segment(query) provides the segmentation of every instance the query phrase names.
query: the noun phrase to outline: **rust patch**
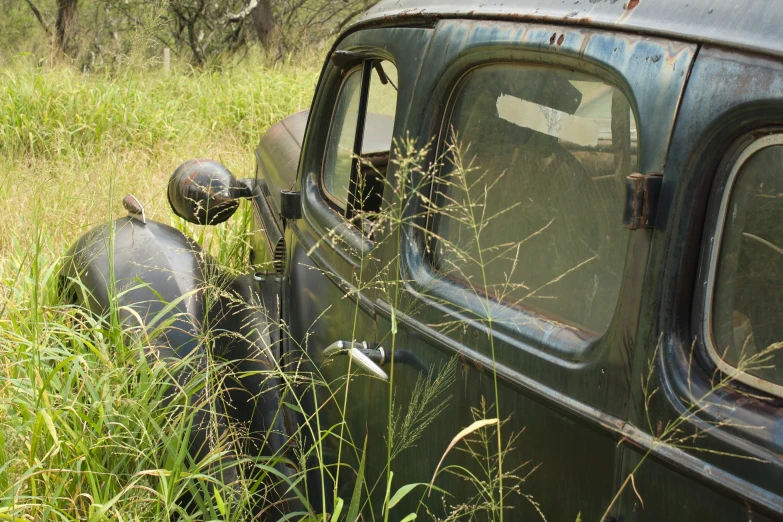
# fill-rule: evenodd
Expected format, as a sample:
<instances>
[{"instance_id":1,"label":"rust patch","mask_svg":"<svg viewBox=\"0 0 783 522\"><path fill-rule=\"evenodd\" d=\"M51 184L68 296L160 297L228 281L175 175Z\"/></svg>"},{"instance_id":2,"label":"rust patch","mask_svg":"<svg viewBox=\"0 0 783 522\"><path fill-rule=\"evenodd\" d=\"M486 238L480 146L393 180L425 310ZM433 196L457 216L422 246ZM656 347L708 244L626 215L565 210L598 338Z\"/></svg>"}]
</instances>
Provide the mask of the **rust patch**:
<instances>
[{"instance_id":1,"label":"rust patch","mask_svg":"<svg viewBox=\"0 0 783 522\"><path fill-rule=\"evenodd\" d=\"M557 40L557 45L560 46L563 44L564 39L564 35L562 33Z\"/></svg>"},{"instance_id":2,"label":"rust patch","mask_svg":"<svg viewBox=\"0 0 783 522\"><path fill-rule=\"evenodd\" d=\"M553 33L549 41L549 44L552 45L555 43L557 35L555 34L557 33Z\"/></svg>"},{"instance_id":3,"label":"rust patch","mask_svg":"<svg viewBox=\"0 0 783 522\"><path fill-rule=\"evenodd\" d=\"M638 6L640 2L640 0L630 0L625 4L624 9L627 10L631 10Z\"/></svg>"}]
</instances>

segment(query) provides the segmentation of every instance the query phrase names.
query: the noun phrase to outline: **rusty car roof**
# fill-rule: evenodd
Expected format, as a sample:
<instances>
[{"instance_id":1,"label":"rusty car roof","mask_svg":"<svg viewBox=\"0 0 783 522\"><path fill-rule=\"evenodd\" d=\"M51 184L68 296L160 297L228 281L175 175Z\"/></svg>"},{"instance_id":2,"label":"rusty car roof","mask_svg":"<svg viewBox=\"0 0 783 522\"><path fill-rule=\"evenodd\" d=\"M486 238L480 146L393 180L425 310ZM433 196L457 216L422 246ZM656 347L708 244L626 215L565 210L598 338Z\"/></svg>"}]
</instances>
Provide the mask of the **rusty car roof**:
<instances>
[{"instance_id":1,"label":"rusty car roof","mask_svg":"<svg viewBox=\"0 0 783 522\"><path fill-rule=\"evenodd\" d=\"M776 0L538 0L382 0L361 17L356 24L395 23L400 19L423 18L491 18L597 27L656 35L696 42L723 45L783 56L783 1Z\"/></svg>"}]
</instances>

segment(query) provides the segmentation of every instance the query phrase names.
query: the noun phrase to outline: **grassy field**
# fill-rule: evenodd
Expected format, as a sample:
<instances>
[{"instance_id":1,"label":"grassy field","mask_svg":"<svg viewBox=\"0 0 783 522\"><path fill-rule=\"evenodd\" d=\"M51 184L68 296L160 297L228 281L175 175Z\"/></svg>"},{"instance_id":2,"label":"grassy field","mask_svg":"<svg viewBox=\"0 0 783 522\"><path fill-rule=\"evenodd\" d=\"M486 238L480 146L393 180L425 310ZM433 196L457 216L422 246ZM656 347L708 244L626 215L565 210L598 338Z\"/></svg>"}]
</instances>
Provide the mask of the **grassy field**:
<instances>
[{"instance_id":1,"label":"grassy field","mask_svg":"<svg viewBox=\"0 0 783 522\"><path fill-rule=\"evenodd\" d=\"M210 157L221 161L240 178L252 174L253 148L266 128L286 115L309 106L318 71L316 67L267 69L245 65L220 72L190 72L168 75L158 72L121 72L111 76L84 75L67 68L44 70L29 67L0 70L0 200L20 219L4 221L0 227L0 248L6 259L29 247L31 224L40 224L48 253L56 259L62 248L92 225L120 212L120 197L131 191L147 205L149 216L167 222L171 219L164 191L168 175L184 160L196 157Z\"/></svg>"},{"instance_id":2,"label":"grassy field","mask_svg":"<svg viewBox=\"0 0 783 522\"><path fill-rule=\"evenodd\" d=\"M317 65L268 67L244 63L215 73L183 69L169 74L137 68L99 75L85 75L68 68L43 68L21 65L0 70L0 203L7 213L0 224L0 503L0 520L169 519L178 511L174 501L198 479L197 472L183 465L177 429L169 412L159 410L160 391L148 384L160 379L156 368L145 366L137 346L123 342L121 332L74 309L60 306L55 290L56 267L72 241L97 224L125 214L120 198L132 192L146 205L148 217L187 229L168 209L165 192L168 176L182 161L204 156L221 161L240 178L252 174L253 148L265 129L282 117L309 106L318 72ZM211 230L216 240L242 242L241 220L234 220ZM240 519L240 513L228 513L219 493L203 509L202 518ZM245 256L220 260L239 269L246 261Z\"/></svg>"}]
</instances>

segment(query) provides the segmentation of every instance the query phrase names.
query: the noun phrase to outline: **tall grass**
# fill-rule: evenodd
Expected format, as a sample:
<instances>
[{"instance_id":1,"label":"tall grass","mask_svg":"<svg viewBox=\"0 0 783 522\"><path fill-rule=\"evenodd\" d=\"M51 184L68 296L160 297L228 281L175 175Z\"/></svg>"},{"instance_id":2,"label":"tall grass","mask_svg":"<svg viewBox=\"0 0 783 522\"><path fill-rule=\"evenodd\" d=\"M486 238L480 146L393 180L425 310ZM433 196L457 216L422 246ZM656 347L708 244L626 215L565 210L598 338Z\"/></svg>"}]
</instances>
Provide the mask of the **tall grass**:
<instances>
[{"instance_id":1,"label":"tall grass","mask_svg":"<svg viewBox=\"0 0 783 522\"><path fill-rule=\"evenodd\" d=\"M168 75L155 71L122 70L112 74L84 75L69 68L41 69L29 66L0 71L0 201L17 215L19 221L5 219L0 226L0 252L9 252L27 247L33 216L43 228L43 243L52 256L91 225L121 213L120 198L131 191L146 205L148 216L168 223L171 219L165 196L165 183L172 170L184 160L195 157L212 157L221 161L240 178L253 175L253 148L267 127L288 114L309 107L318 68L284 66L271 69L258 65L247 64L220 72L187 71Z\"/></svg>"},{"instance_id":2,"label":"tall grass","mask_svg":"<svg viewBox=\"0 0 783 522\"><path fill-rule=\"evenodd\" d=\"M141 73L126 69L113 73L86 75L66 67L50 70L30 68L4 70L0 75L0 153L7 157L26 154L35 157L53 158L63 155L97 154L103 151L129 149L144 155L162 145L225 140L238 141L244 146L252 146L269 126L290 113L309 106L316 72L314 68L279 67L274 69L246 64L215 72L192 70L173 74L151 71Z\"/></svg>"},{"instance_id":3,"label":"tall grass","mask_svg":"<svg viewBox=\"0 0 783 522\"><path fill-rule=\"evenodd\" d=\"M207 469L227 443L221 440L204 462L190 462L185 449L194 406L187 401L210 383L205 378L189 380L165 405L161 400L170 367L148 361L143 341L130 339L118 324L62 304L56 291L57 266L69 245L91 227L125 214L120 203L123 195L133 192L145 205L148 217L188 230L217 255L221 264L238 269L246 268L246 213L204 233L171 216L165 196L167 177L184 160L196 157L218 158L239 177L252 176L253 148L267 127L288 114L308 108L319 68L313 66L267 68L255 63L216 72L182 70L168 75L158 71L121 70L105 74L84 75L67 68L46 69L26 65L0 71L0 203L6 211L0 229L0 520L164 519L187 517L178 501L187 495L209 499L200 505L199 519L240 519L243 512L231 509L234 490L213 487ZM257 490L257 479L250 479L244 493Z\"/></svg>"}]
</instances>

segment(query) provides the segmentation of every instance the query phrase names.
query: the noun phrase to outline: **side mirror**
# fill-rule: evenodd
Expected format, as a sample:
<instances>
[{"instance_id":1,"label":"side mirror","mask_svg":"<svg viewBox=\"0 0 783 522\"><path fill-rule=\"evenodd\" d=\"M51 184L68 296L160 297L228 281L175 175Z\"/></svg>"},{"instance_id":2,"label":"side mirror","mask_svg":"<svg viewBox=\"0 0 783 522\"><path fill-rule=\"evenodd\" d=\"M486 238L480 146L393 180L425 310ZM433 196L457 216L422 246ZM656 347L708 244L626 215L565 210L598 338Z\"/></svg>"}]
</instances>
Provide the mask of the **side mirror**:
<instances>
[{"instance_id":1,"label":"side mirror","mask_svg":"<svg viewBox=\"0 0 783 522\"><path fill-rule=\"evenodd\" d=\"M251 189L238 181L228 169L218 162L204 159L186 161L176 169L170 178L168 186L168 197L170 205L176 215L192 223L203 225L214 225L225 221L231 217L239 206L240 199L252 197Z\"/></svg>"}]
</instances>

